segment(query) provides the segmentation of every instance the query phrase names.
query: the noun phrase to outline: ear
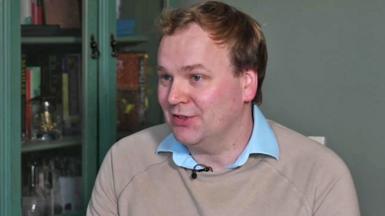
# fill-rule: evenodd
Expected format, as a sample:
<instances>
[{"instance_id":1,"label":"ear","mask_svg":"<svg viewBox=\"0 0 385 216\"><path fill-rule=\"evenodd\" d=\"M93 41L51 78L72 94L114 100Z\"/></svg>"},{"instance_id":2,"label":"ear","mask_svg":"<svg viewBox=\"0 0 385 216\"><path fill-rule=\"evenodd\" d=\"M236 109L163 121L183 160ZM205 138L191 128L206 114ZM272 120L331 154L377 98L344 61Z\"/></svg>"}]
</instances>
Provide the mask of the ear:
<instances>
[{"instance_id":1,"label":"ear","mask_svg":"<svg viewBox=\"0 0 385 216\"><path fill-rule=\"evenodd\" d=\"M241 76L242 82L242 89L243 95L242 95L244 103L245 102L251 102L254 98L255 97L258 85L258 75L256 71L251 69L243 72Z\"/></svg>"}]
</instances>

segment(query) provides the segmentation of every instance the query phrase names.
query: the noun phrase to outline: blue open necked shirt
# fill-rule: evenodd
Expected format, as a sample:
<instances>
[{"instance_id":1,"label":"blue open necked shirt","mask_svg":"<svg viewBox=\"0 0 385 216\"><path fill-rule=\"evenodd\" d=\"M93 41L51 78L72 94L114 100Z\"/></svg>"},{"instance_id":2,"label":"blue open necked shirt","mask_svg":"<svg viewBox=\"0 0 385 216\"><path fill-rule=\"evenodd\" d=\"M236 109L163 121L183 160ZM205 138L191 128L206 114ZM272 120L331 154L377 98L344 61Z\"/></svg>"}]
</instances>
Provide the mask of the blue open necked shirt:
<instances>
[{"instance_id":1,"label":"blue open necked shirt","mask_svg":"<svg viewBox=\"0 0 385 216\"><path fill-rule=\"evenodd\" d=\"M243 165L244 165L250 156L256 154L261 154L270 156L278 160L279 158L279 148L274 134L272 129L263 115L258 106L253 105L253 127L252 134L246 147L236 161L227 168L234 169ZM177 166L183 167L189 169L193 169L198 163L194 159L185 145L176 140L175 136L171 133L165 138L162 141L157 148L156 153L171 152L173 161Z\"/></svg>"}]
</instances>

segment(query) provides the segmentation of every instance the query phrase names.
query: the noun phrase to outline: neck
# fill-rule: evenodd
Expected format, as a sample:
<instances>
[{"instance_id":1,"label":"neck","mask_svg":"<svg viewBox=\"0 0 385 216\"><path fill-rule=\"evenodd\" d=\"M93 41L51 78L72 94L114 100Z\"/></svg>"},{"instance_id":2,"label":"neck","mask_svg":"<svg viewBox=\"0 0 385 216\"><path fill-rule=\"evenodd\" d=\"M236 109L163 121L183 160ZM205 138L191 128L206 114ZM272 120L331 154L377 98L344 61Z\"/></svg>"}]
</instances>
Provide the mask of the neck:
<instances>
[{"instance_id":1,"label":"neck","mask_svg":"<svg viewBox=\"0 0 385 216\"><path fill-rule=\"evenodd\" d=\"M232 130L235 130L235 133L224 133L210 140L206 140L198 145L192 146L189 149L193 157L198 163L203 164L212 168L214 172L219 172L227 170L229 166L235 162L244 150L248 143L252 133L253 125L253 121L252 116L251 112L245 112L249 114L244 116L243 116L238 123L232 126Z\"/></svg>"}]
</instances>

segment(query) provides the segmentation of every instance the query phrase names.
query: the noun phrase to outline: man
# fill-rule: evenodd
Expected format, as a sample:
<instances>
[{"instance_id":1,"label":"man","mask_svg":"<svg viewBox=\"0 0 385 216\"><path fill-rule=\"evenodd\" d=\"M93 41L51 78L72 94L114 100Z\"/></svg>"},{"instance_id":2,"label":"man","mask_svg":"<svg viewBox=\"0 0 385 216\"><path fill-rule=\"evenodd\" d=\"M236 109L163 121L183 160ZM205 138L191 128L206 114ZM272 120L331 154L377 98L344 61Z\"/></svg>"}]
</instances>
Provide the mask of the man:
<instances>
[{"instance_id":1,"label":"man","mask_svg":"<svg viewBox=\"0 0 385 216\"><path fill-rule=\"evenodd\" d=\"M153 127L123 139L113 146L107 155L99 172L86 215L222 215L311 216L343 215L350 216L360 215L354 187L349 171L341 160L330 150L285 127L264 118L257 105L261 103L262 96L261 89L266 67L267 54L264 36L257 22L243 13L223 3L212 1L208 1L185 9L180 9L165 13L161 19L162 37L158 53L158 97L167 124Z\"/></svg>"}]
</instances>

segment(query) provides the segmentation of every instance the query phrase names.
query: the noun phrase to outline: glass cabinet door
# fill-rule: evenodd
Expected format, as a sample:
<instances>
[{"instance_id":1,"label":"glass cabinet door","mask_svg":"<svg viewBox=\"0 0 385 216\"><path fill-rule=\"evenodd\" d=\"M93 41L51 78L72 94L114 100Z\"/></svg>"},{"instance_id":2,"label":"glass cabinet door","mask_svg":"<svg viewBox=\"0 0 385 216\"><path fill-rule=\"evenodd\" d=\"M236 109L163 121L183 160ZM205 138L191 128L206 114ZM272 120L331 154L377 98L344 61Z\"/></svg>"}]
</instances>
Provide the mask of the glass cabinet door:
<instances>
[{"instance_id":1,"label":"glass cabinet door","mask_svg":"<svg viewBox=\"0 0 385 216\"><path fill-rule=\"evenodd\" d=\"M89 7L80 0L20 0L21 44L21 118L22 122L21 135L22 144L21 149L21 175L22 215L50 215L83 214L85 205L85 177L90 170L85 170L86 158L86 152L89 133L87 118L90 114L85 103L88 99L89 94L85 84L89 81L85 65L90 60L84 54L84 28L86 28L84 21L83 7ZM96 43L96 35L87 39Z\"/></svg>"},{"instance_id":2,"label":"glass cabinet door","mask_svg":"<svg viewBox=\"0 0 385 216\"><path fill-rule=\"evenodd\" d=\"M20 152L20 88L20 51L19 46L20 42L19 17L19 6L18 1L0 1L0 215L21 215L20 188Z\"/></svg>"},{"instance_id":3,"label":"glass cabinet door","mask_svg":"<svg viewBox=\"0 0 385 216\"><path fill-rule=\"evenodd\" d=\"M0 85L1 89L0 120L0 215L84 215L85 208L91 193L98 165L111 145L119 138L161 121L161 113L156 101L156 80L155 65L158 36L154 27L154 21L166 1L136 0L107 1L61 0L8 0L0 2Z\"/></svg>"},{"instance_id":4,"label":"glass cabinet door","mask_svg":"<svg viewBox=\"0 0 385 216\"><path fill-rule=\"evenodd\" d=\"M157 44L159 39L159 35L156 31L156 20L165 4L164 0L154 1L147 0L141 1L117 0L116 9L116 33L118 40L118 51L116 67L116 121L117 139L118 139L160 122L161 116L156 96L156 73L155 69Z\"/></svg>"}]
</instances>

